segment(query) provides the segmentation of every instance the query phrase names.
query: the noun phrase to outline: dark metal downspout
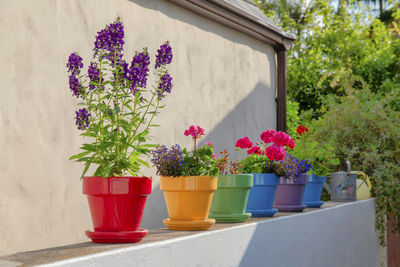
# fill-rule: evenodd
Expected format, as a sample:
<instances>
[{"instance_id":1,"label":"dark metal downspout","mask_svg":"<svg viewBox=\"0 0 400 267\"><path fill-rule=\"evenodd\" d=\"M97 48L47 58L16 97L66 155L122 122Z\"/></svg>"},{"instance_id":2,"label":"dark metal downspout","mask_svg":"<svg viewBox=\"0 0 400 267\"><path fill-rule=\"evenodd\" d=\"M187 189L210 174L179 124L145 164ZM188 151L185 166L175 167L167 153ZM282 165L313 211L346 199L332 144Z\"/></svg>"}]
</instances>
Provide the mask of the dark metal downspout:
<instances>
[{"instance_id":1,"label":"dark metal downspout","mask_svg":"<svg viewBox=\"0 0 400 267\"><path fill-rule=\"evenodd\" d=\"M276 116L277 122L277 130L286 132L287 128L286 119L286 97L287 75L287 51L281 48L275 49L277 56L277 118Z\"/></svg>"}]
</instances>

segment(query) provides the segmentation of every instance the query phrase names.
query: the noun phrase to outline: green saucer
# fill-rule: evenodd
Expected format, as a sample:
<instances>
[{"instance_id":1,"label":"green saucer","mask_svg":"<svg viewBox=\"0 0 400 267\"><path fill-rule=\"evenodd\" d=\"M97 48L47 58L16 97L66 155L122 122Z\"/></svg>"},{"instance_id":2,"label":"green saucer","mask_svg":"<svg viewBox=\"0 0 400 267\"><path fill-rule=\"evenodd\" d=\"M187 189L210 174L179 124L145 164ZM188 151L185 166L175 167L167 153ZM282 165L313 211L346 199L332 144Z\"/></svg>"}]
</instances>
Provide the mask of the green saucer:
<instances>
[{"instance_id":1,"label":"green saucer","mask_svg":"<svg viewBox=\"0 0 400 267\"><path fill-rule=\"evenodd\" d=\"M211 213L209 216L209 218L211 218L215 219L217 223L241 223L246 221L251 215L251 213L237 214L227 214Z\"/></svg>"}]
</instances>

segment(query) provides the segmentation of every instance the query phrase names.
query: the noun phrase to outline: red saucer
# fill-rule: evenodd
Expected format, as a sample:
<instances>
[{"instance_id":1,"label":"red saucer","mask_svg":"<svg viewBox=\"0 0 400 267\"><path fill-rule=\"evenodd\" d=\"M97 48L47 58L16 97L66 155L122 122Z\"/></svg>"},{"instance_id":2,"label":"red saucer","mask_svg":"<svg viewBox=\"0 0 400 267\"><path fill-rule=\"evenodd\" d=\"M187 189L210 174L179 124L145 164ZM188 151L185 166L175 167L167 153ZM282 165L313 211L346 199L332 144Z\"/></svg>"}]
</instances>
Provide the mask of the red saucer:
<instances>
[{"instance_id":1,"label":"red saucer","mask_svg":"<svg viewBox=\"0 0 400 267\"><path fill-rule=\"evenodd\" d=\"M137 231L131 231L109 232L104 232L88 230L86 231L86 235L95 243L135 243L141 241L143 237L147 235L149 231L146 229L141 229Z\"/></svg>"}]
</instances>

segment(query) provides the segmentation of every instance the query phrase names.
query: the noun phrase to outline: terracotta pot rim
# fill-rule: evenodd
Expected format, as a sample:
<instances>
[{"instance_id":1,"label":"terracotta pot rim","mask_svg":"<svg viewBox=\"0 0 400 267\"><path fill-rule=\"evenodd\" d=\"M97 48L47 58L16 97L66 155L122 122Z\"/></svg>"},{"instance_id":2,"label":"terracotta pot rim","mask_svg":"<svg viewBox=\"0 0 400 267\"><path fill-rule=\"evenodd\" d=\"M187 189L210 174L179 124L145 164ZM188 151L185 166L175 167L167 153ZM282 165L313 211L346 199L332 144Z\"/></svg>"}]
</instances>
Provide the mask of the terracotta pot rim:
<instances>
[{"instance_id":1,"label":"terracotta pot rim","mask_svg":"<svg viewBox=\"0 0 400 267\"><path fill-rule=\"evenodd\" d=\"M179 178L191 178L193 177L204 178L202 177L207 178L216 178L218 177L208 176L195 176L197 175L189 176L162 176L162 175L159 177L168 178L174 178L172 179Z\"/></svg>"},{"instance_id":2,"label":"terracotta pot rim","mask_svg":"<svg viewBox=\"0 0 400 267\"><path fill-rule=\"evenodd\" d=\"M112 177L106 178L99 176L85 176L82 181L82 193L86 195L95 195L99 196L106 195L140 195L142 196L151 194L152 186L152 179L147 177L137 177L133 176L119 177Z\"/></svg>"},{"instance_id":3,"label":"terracotta pot rim","mask_svg":"<svg viewBox=\"0 0 400 267\"><path fill-rule=\"evenodd\" d=\"M169 176L160 176L160 190L165 191L209 191L211 192L216 190L217 186L218 178L210 176L181 176L177 177Z\"/></svg>"},{"instance_id":4,"label":"terracotta pot rim","mask_svg":"<svg viewBox=\"0 0 400 267\"><path fill-rule=\"evenodd\" d=\"M111 179L116 178L121 179L119 178L124 179L130 179L135 178L133 179L142 178L152 179L152 177L140 176L114 176L103 178L105 177L99 176L85 176L82 178L86 179L84 178L96 178Z\"/></svg>"},{"instance_id":5,"label":"terracotta pot rim","mask_svg":"<svg viewBox=\"0 0 400 267\"><path fill-rule=\"evenodd\" d=\"M240 188L247 189L253 187L253 175L251 174L220 174L218 177L218 188Z\"/></svg>"}]
</instances>

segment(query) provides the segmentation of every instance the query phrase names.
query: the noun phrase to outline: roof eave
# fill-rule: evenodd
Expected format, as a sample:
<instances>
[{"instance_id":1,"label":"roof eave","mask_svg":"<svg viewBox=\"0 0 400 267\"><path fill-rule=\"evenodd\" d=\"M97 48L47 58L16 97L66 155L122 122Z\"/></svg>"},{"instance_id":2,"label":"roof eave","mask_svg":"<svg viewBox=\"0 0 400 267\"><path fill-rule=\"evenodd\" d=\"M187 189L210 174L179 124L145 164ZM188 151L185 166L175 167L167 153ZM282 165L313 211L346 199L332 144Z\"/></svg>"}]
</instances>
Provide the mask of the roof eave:
<instances>
[{"instance_id":1,"label":"roof eave","mask_svg":"<svg viewBox=\"0 0 400 267\"><path fill-rule=\"evenodd\" d=\"M290 49L293 43L296 38L293 34L287 33L280 29L275 24L264 21L260 21L254 17L240 9L222 0L169 0L177 5L215 21L223 24L229 27L249 35L254 38L273 46L276 50L285 51Z\"/></svg>"}]
</instances>

